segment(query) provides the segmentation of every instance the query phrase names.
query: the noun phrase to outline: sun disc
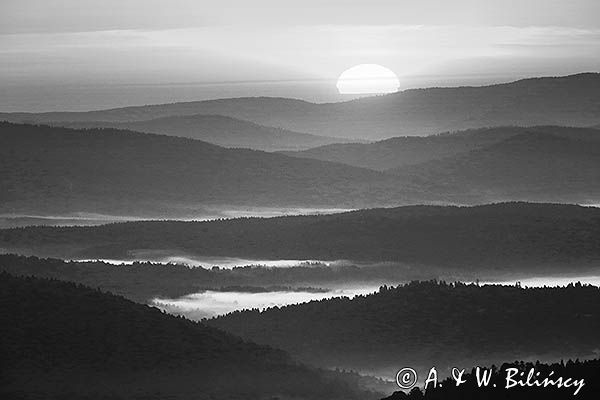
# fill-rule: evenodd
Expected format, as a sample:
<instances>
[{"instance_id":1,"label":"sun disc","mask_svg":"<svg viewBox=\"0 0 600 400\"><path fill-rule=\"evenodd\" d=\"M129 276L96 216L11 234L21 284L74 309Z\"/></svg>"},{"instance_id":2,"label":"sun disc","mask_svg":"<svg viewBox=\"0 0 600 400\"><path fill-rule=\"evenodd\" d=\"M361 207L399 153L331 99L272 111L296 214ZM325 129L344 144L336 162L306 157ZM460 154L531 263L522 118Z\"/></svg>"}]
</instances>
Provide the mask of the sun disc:
<instances>
[{"instance_id":1,"label":"sun disc","mask_svg":"<svg viewBox=\"0 0 600 400\"><path fill-rule=\"evenodd\" d=\"M337 87L340 94L367 94L390 93L396 92L400 86L398 78L394 72L387 68L377 64L360 64L346 70L339 76L337 83Z\"/></svg>"}]
</instances>

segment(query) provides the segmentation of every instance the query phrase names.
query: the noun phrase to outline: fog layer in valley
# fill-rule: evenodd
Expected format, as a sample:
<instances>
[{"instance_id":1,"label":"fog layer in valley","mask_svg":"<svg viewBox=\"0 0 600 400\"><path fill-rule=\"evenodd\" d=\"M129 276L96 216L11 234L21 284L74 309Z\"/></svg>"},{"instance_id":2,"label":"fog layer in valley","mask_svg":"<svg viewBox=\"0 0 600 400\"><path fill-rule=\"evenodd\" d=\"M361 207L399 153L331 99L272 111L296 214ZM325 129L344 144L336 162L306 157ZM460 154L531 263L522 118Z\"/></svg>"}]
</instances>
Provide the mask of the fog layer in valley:
<instances>
[{"instance_id":1,"label":"fog layer in valley","mask_svg":"<svg viewBox=\"0 0 600 400\"><path fill-rule=\"evenodd\" d=\"M209 290L173 299L165 299L157 298L152 300L151 304L171 314L182 315L189 319L198 320L225 314L233 311L247 309L263 309L320 300L337 297L353 297L357 295L376 292L379 288L375 286L366 286L362 287L351 287L322 291L269 291L254 293L235 291L215 291Z\"/></svg>"},{"instance_id":2,"label":"fog layer in valley","mask_svg":"<svg viewBox=\"0 0 600 400\"><path fill-rule=\"evenodd\" d=\"M303 288L292 290L270 290L266 288L245 288L254 290L250 291L234 290L207 290L175 298L154 298L148 303L171 314L180 315L193 320L200 320L226 314L235 311L250 309L257 309L262 310L272 307L279 307L338 297L352 297L377 292L380 286L369 283L355 284L337 285L333 288L325 289ZM577 283L600 286L600 274L583 276L547 276L486 281L477 281L482 285L518 285L524 287L551 287L564 286ZM392 286L409 282L389 281L385 284Z\"/></svg>"},{"instance_id":3,"label":"fog layer in valley","mask_svg":"<svg viewBox=\"0 0 600 400\"><path fill-rule=\"evenodd\" d=\"M339 208L279 208L257 207L229 208L207 207L199 206L202 210L186 211L182 210L180 215L163 214L145 215L117 215L83 212L76 212L56 215L13 213L0 214L0 229L33 226L91 226L130 221L155 220L167 219L181 221L205 221L223 218L258 217L273 217L291 215L310 215L331 214L349 211L353 209Z\"/></svg>"},{"instance_id":4,"label":"fog layer in valley","mask_svg":"<svg viewBox=\"0 0 600 400\"><path fill-rule=\"evenodd\" d=\"M233 257L198 256L185 254L179 252L166 250L135 250L130 253L130 258L120 259L77 259L71 261L82 262L101 261L112 265L131 264L138 262L149 262L161 264L179 264L191 267L198 267L209 268L216 267L224 269L230 269L238 267L255 266L281 268L301 266L319 266L340 265L347 262L341 261L301 260L293 260L287 259L273 260L245 259Z\"/></svg>"}]
</instances>

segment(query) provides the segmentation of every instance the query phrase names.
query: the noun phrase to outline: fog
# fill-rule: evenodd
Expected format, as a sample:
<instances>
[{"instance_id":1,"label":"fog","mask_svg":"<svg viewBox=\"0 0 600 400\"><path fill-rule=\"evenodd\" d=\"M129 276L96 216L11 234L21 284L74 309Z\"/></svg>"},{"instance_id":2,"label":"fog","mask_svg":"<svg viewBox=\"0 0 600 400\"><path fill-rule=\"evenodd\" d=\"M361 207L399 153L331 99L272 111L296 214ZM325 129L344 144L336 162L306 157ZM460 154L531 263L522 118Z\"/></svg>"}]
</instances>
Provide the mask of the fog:
<instances>
[{"instance_id":1,"label":"fog","mask_svg":"<svg viewBox=\"0 0 600 400\"><path fill-rule=\"evenodd\" d=\"M107 258L93 259L74 259L69 261L84 262L101 261L109 264L118 265L124 264L128 265L138 262L149 262L163 264L176 264L185 265L191 267L200 267L207 268L218 267L224 269L232 269L236 267L253 266L258 266L278 268L286 268L298 266L331 266L346 263L342 261L305 260L295 259L279 259L277 260L253 259L230 257L222 257L187 255L177 251L165 250L136 250L131 252L131 257L124 259Z\"/></svg>"},{"instance_id":2,"label":"fog","mask_svg":"<svg viewBox=\"0 0 600 400\"><path fill-rule=\"evenodd\" d=\"M214 291L210 290L185 296L175 299L167 299L155 298L150 302L153 306L170 313L184 316L190 319L197 320L204 318L208 318L238 310L259 308L263 309L276 306L282 306L337 297L353 297L357 295L372 293L380 289L375 286L366 286L362 287L349 287L341 289L335 289L325 292L299 291L275 291L255 293L243 292Z\"/></svg>"},{"instance_id":3,"label":"fog","mask_svg":"<svg viewBox=\"0 0 600 400\"><path fill-rule=\"evenodd\" d=\"M132 221L155 220L200 221L206 221L224 218L259 217L273 217L295 215L315 215L339 213L354 210L345 208L293 208L257 207L225 208L197 206L201 209L187 210L180 210L177 214L169 215L115 215L98 213L80 212L53 215L18 213L8 213L0 214L0 229L40 225L49 226L91 226L112 223Z\"/></svg>"},{"instance_id":4,"label":"fog","mask_svg":"<svg viewBox=\"0 0 600 400\"><path fill-rule=\"evenodd\" d=\"M177 298L153 298L150 304L171 314L180 315L193 320L199 320L203 318L209 318L238 310L251 309L263 309L276 306L283 306L338 297L351 297L377 292L380 286L371 284L350 284L336 287L325 292L305 290L284 290L259 292L227 291L221 291L209 290L191 294ZM518 283L524 287L563 286L577 282L596 286L600 286L600 275L592 275L588 276L559 276L535 277L515 280L493 281L479 282L480 285L491 284L514 285ZM407 282L389 283L393 285Z\"/></svg>"},{"instance_id":5,"label":"fog","mask_svg":"<svg viewBox=\"0 0 600 400\"><path fill-rule=\"evenodd\" d=\"M482 283L509 285L514 285L518 283L524 287L542 287L547 286L551 287L558 286L565 286L571 283L579 282L582 284L587 284L596 286L600 286L600 275L589 275L587 276L544 276L527 278L515 280L516 279L484 282Z\"/></svg>"},{"instance_id":6,"label":"fog","mask_svg":"<svg viewBox=\"0 0 600 400\"><path fill-rule=\"evenodd\" d=\"M0 214L0 229L33 226L92 226L118 222L135 221L143 220L143 218L132 216L127 216L109 215L94 213L72 213L74 214L56 215L15 214Z\"/></svg>"}]
</instances>

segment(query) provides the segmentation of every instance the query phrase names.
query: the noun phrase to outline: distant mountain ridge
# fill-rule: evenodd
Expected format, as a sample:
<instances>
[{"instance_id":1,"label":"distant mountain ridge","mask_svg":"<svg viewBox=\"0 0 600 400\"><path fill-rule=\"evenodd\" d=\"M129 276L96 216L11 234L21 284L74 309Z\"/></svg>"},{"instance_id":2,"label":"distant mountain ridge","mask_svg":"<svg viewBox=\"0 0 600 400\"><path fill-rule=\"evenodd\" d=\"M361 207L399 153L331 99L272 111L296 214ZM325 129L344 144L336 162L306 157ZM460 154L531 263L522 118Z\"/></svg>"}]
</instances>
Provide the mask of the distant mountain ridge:
<instances>
[{"instance_id":1,"label":"distant mountain ridge","mask_svg":"<svg viewBox=\"0 0 600 400\"><path fill-rule=\"evenodd\" d=\"M443 193L450 198L462 199L475 198L491 201L506 200L515 198L544 201L551 192L553 201L588 203L595 203L600 197L600 140L585 140L541 132L534 131L519 134L485 147L460 154L409 166L404 166L390 170L404 180L433 193Z\"/></svg>"},{"instance_id":2,"label":"distant mountain ridge","mask_svg":"<svg viewBox=\"0 0 600 400\"><path fill-rule=\"evenodd\" d=\"M327 144L345 142L345 139L319 136L259 125L254 123L225 116L196 114L197 115L172 116L140 121L126 122L55 122L51 125L78 128L111 128L191 138L200 140L230 148L246 148L265 151L302 150Z\"/></svg>"},{"instance_id":3,"label":"distant mountain ridge","mask_svg":"<svg viewBox=\"0 0 600 400\"><path fill-rule=\"evenodd\" d=\"M330 161L392 173L398 176L405 186L419 188L423 193L438 194L450 203L478 203L517 200L597 204L600 196L600 134L597 129L550 126L510 127L486 128L447 133L424 137L400 137L367 144L338 144L324 146L299 152L284 152L288 155Z\"/></svg>"},{"instance_id":4,"label":"distant mountain ridge","mask_svg":"<svg viewBox=\"0 0 600 400\"><path fill-rule=\"evenodd\" d=\"M600 142L600 134L596 129L555 126L538 126L528 127L506 126L507 127L483 128L443 133L422 137L396 137L372 143L342 143L326 145L302 151L287 151L282 153L288 155L337 162L360 167L383 171L410 165L415 165L432 160L445 158L483 148L520 134L535 133L546 133L570 139L576 139L595 142Z\"/></svg>"},{"instance_id":5,"label":"distant mountain ridge","mask_svg":"<svg viewBox=\"0 0 600 400\"><path fill-rule=\"evenodd\" d=\"M352 208L370 205L400 204L424 198L408 187L399 185L399 178L389 174L328 162L290 157L284 155L244 149L228 149L204 142L191 139L110 129L77 130L68 128L12 124L0 122L0 210L5 213L14 211L63 212L85 211L99 213L135 212L146 216L145 210L153 209L154 215L167 216L170 211L197 206L203 204L290 207L343 207Z\"/></svg>"},{"instance_id":6,"label":"distant mountain ridge","mask_svg":"<svg viewBox=\"0 0 600 400\"><path fill-rule=\"evenodd\" d=\"M81 122L98 121L125 122L180 115L203 114L216 114L251 121L258 124L325 136L373 140L405 135L420 136L447 131L496 126L515 125L525 126L538 125L590 126L600 123L600 73L582 73L575 75L525 79L509 83L478 87L467 87L412 89L388 95L358 99L346 102L318 104L292 99L263 97L227 99L131 107L87 112L11 113L0 114L0 120L42 123L65 121Z\"/></svg>"},{"instance_id":7,"label":"distant mountain ridge","mask_svg":"<svg viewBox=\"0 0 600 400\"><path fill-rule=\"evenodd\" d=\"M56 215L83 212L151 218L178 218L196 215L194 209L205 207L348 208L384 207L415 204L477 204L502 201L526 201L598 204L600 199L600 143L596 130L554 127L528 128L498 128L457 133L424 138L399 138L373 144L358 145L375 151L366 153L365 163L373 167L373 161L385 166L401 155L414 164L380 171L329 161L244 149L229 149L192 139L111 129L78 129L5 123L0 123L0 212L10 214Z\"/></svg>"}]
</instances>

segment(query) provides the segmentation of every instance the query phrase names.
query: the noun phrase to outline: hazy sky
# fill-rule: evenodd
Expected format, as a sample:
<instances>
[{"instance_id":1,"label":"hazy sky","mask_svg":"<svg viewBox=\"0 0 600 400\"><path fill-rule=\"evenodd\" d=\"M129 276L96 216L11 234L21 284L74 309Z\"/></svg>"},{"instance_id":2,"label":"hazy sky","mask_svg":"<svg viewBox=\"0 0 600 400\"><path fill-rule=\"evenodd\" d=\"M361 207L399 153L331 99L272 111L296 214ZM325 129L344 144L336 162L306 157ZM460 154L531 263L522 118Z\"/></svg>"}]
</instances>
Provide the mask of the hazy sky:
<instances>
[{"instance_id":1,"label":"hazy sky","mask_svg":"<svg viewBox=\"0 0 600 400\"><path fill-rule=\"evenodd\" d=\"M376 63L391 69L400 77L400 89L437 85L482 84L538 75L558 75L600 70L600 0L426 0L314 1L256 0L252 1L152 0L0 0L0 87L4 88L0 103L0 111L101 108L120 105L247 95L282 95L318 101L337 100L335 80L345 69L357 64Z\"/></svg>"}]
</instances>

